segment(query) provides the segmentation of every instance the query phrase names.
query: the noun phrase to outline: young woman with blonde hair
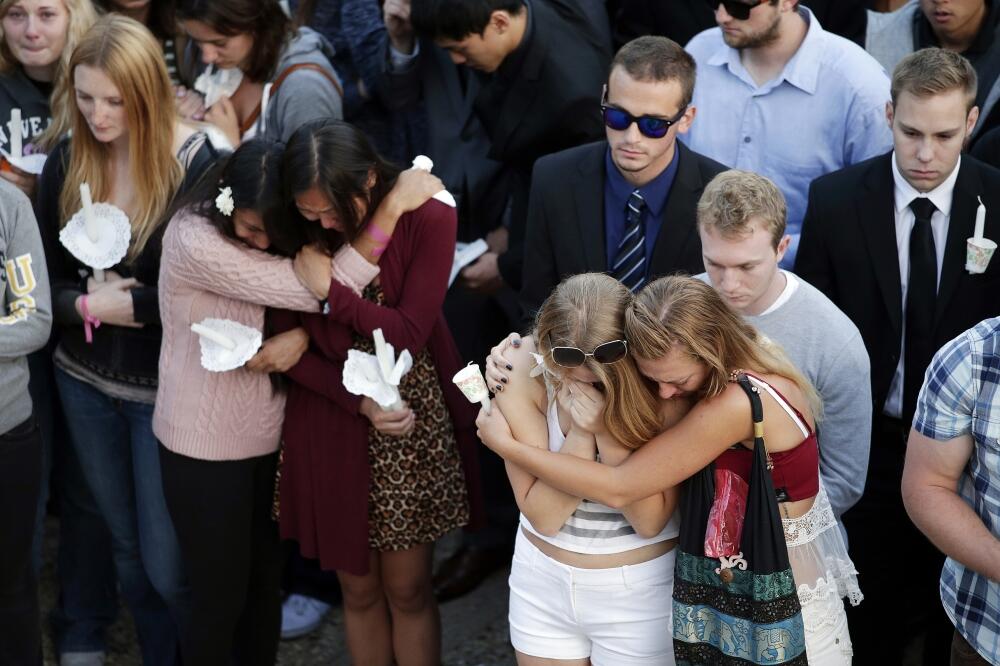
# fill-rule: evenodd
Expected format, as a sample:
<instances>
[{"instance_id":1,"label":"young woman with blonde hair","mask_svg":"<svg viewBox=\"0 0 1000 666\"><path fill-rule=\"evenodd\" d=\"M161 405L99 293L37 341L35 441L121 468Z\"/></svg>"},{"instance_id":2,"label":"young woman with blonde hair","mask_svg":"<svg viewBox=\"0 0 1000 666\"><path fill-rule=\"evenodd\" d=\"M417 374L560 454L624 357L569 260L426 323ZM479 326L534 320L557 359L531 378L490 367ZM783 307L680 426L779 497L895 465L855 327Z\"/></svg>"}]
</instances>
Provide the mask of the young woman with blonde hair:
<instances>
[{"instance_id":1,"label":"young woman with blonde hair","mask_svg":"<svg viewBox=\"0 0 1000 666\"><path fill-rule=\"evenodd\" d=\"M71 87L67 75L69 60L76 45L98 17L90 0L1 0L0 5L0 132L3 148L9 153L11 146L11 128L9 124L12 109L20 108L22 119L22 153L47 153L69 129ZM31 198L34 192L37 177L21 170L4 160L0 169L0 176L17 186Z\"/></svg>"},{"instance_id":2,"label":"young woman with blonde hair","mask_svg":"<svg viewBox=\"0 0 1000 666\"><path fill-rule=\"evenodd\" d=\"M561 491L619 508L679 484L712 463L746 478L750 470L755 433L747 394L734 380L744 373L761 397L767 431L767 453L780 510L790 562L806 628L805 640L810 664L850 664L852 654L842 597L849 596L853 604L861 600L856 574L826 495L819 483L818 453L814 429L822 404L814 389L782 352L726 306L714 289L695 278L673 276L658 279L642 289L625 312L625 337L641 374L656 385L661 400L693 399L697 401L683 419L655 437L618 466L560 457L521 442L497 409L491 416L481 413L478 422L482 440L508 462ZM518 384L509 380L506 394Z\"/></svg>"},{"instance_id":3,"label":"young woman with blonde hair","mask_svg":"<svg viewBox=\"0 0 1000 666\"><path fill-rule=\"evenodd\" d=\"M174 196L196 180L216 155L203 136L181 127L174 109L173 92L157 41L144 26L131 19L111 14L99 20L82 39L68 64L75 94L71 123L72 135L51 153L39 182L38 222L47 241L47 254L60 339L55 352L56 380L74 446L90 490L112 535L116 568L123 595L135 620L145 664L174 663L177 657L176 619L188 602L177 542L163 497L156 440L151 428L161 336L157 284L165 214ZM59 246L59 231L80 207L80 184L89 183L94 200L112 203L127 214L132 228L128 252L119 265L106 272L106 282L94 282L91 271Z\"/></svg>"},{"instance_id":4,"label":"young woman with blonde hair","mask_svg":"<svg viewBox=\"0 0 1000 666\"><path fill-rule=\"evenodd\" d=\"M543 664L674 664L669 631L674 560L679 525L673 516L677 498L676 489L658 489L614 509L583 494L562 492L518 464L507 462L507 472L521 514L510 578L510 633L520 666ZM687 406L678 402L660 404L639 375L623 335L623 316L632 296L627 288L608 275L593 273L574 276L561 283L539 309L533 336L507 355L514 367L508 389L498 394L495 402L498 422L507 421L520 444L551 453L556 465L575 458L611 467L620 465L659 431L675 422Z\"/></svg>"}]
</instances>

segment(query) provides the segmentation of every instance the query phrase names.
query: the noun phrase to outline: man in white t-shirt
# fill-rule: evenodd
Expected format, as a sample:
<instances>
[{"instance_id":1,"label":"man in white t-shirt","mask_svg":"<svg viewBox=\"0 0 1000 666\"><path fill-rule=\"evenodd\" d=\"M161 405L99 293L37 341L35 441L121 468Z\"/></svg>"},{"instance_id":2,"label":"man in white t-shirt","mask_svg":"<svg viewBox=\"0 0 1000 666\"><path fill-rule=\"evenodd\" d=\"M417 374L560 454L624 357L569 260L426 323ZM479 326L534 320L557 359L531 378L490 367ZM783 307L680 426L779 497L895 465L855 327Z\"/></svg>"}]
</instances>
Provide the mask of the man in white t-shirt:
<instances>
[{"instance_id":1,"label":"man in white t-shirt","mask_svg":"<svg viewBox=\"0 0 1000 666\"><path fill-rule=\"evenodd\" d=\"M786 201L774 183L762 176L747 171L731 170L719 174L706 187L696 210L706 272L699 277L712 285L727 304L763 333L781 345L795 365L813 383L824 403L824 417L817 426L822 480L837 519L863 495L869 455L871 420L870 371L869 357L857 327L823 294L793 273L778 268L791 240L786 233Z\"/></svg>"}]
</instances>

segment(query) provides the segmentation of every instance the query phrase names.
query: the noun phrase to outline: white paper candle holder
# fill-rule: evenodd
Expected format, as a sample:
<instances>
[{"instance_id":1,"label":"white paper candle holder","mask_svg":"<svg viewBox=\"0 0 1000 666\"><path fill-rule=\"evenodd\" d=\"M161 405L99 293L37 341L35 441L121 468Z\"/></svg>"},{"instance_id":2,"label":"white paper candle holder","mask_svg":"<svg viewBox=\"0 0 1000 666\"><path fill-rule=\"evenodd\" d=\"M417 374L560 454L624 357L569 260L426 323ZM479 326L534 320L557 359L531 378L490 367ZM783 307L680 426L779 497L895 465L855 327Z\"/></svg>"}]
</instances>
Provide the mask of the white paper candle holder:
<instances>
[{"instance_id":1,"label":"white paper candle holder","mask_svg":"<svg viewBox=\"0 0 1000 666\"><path fill-rule=\"evenodd\" d=\"M208 318L191 325L191 330L199 336L202 367L211 372L224 372L240 368L257 353L262 344L262 335L259 330L228 319Z\"/></svg>"}]
</instances>

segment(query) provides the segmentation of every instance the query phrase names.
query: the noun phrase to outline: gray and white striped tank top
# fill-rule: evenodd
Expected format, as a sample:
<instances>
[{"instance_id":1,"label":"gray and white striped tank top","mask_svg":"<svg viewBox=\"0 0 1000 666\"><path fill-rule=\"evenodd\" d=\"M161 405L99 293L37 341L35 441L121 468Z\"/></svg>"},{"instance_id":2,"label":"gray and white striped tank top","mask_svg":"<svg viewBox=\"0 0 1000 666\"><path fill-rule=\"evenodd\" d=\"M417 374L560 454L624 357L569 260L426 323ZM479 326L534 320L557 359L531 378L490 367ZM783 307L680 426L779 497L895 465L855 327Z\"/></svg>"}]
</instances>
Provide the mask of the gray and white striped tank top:
<instances>
[{"instance_id":1,"label":"gray and white striped tank top","mask_svg":"<svg viewBox=\"0 0 1000 666\"><path fill-rule=\"evenodd\" d=\"M587 554L603 554L623 552L670 539L679 535L679 521L676 511L660 533L651 538L640 537L621 512L599 503L584 499L556 535L551 537L540 534L522 513L519 523L537 537L553 545L569 551ZM560 428L556 400L550 392L547 420L549 435L549 450L558 452L565 441L565 435Z\"/></svg>"}]
</instances>

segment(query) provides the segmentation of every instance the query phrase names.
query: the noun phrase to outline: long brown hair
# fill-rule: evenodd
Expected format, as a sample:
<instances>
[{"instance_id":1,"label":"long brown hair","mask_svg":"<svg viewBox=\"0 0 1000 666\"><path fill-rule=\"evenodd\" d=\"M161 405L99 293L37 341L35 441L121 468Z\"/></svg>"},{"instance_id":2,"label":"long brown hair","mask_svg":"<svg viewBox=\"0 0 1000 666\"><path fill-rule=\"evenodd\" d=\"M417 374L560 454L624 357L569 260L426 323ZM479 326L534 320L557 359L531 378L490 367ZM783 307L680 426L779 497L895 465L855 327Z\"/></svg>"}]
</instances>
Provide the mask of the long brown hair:
<instances>
[{"instance_id":1,"label":"long brown hair","mask_svg":"<svg viewBox=\"0 0 1000 666\"><path fill-rule=\"evenodd\" d=\"M645 359L659 359L676 348L708 367L708 377L700 392L707 398L723 393L733 371L740 370L783 376L794 382L803 394L816 421L822 418L822 402L812 384L790 361L780 346L764 336L728 307L712 287L697 279L683 276L666 276L649 283L637 294L625 313L625 333L633 354Z\"/></svg>"},{"instance_id":2,"label":"long brown hair","mask_svg":"<svg viewBox=\"0 0 1000 666\"><path fill-rule=\"evenodd\" d=\"M70 127L72 81L68 75L71 56L76 46L97 19L97 13L90 0L61 0L68 15L67 35L64 47L56 66L52 81L53 87L49 102L52 120L50 125L36 140L37 145L45 152L50 151ZM11 74L21 65L15 58L7 45L5 36L0 24L0 74ZM0 0L0 22L8 12L18 0Z\"/></svg>"},{"instance_id":3,"label":"long brown hair","mask_svg":"<svg viewBox=\"0 0 1000 666\"><path fill-rule=\"evenodd\" d=\"M559 284L542 305L537 314L534 333L540 354L546 357L546 366L551 369L558 367L551 361L550 350L556 346L571 346L589 352L602 343L624 338L623 315L632 297L628 289L612 277L601 273L585 273L568 278ZM611 364L600 364L588 357L584 366L596 375L605 388L606 405L604 419L608 432L630 450L638 448L662 430L658 401L644 381L631 358L627 355L621 360Z\"/></svg>"},{"instance_id":4,"label":"long brown hair","mask_svg":"<svg viewBox=\"0 0 1000 666\"><path fill-rule=\"evenodd\" d=\"M129 145L130 181L133 185L135 206L130 216L133 237L126 260L132 261L140 255L149 239L163 220L166 211L183 178L183 168L172 151L177 121L173 91L159 44L148 30L137 21L117 14L109 14L98 21L86 34L73 54L70 63L70 77L80 64L98 68L108 76L121 93L126 113ZM96 140L79 108L73 103L71 153L65 181L59 200L63 225L81 206L79 187L82 182L89 182L95 201L105 200L110 194L110 146Z\"/></svg>"}]
</instances>

